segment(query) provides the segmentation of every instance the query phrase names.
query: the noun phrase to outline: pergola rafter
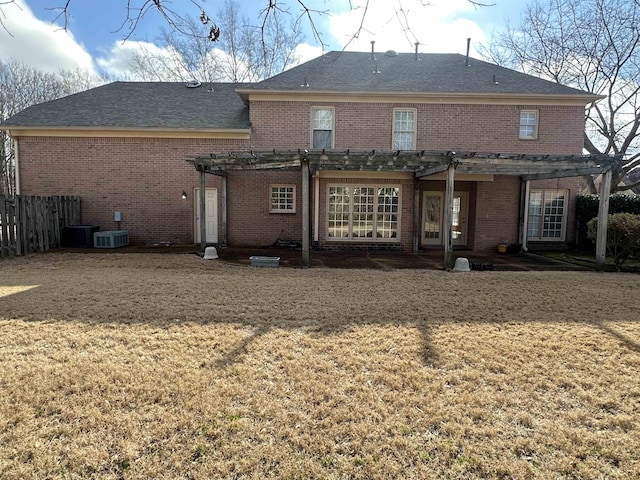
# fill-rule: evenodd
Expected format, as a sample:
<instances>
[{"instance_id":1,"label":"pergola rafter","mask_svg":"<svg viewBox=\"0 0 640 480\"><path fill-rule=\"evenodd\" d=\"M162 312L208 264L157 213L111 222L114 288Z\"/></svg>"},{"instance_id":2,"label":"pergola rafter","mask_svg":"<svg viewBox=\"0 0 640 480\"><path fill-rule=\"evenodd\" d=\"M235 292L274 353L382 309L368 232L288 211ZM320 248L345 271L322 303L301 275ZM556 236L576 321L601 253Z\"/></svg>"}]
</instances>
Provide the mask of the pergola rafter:
<instances>
[{"instance_id":1,"label":"pergola rafter","mask_svg":"<svg viewBox=\"0 0 640 480\"><path fill-rule=\"evenodd\" d=\"M603 174L603 193L610 190L611 165L622 160L619 156L599 155L553 155L511 154L476 152L437 151L317 150L300 149L282 151L258 151L218 152L187 159L201 173L200 206L204 211L204 177L206 173L223 177L223 193L226 200L226 177L228 171L261 170L302 171L303 197L308 197L310 173L324 170L339 171L383 172L410 173L418 180L439 173L446 173L445 212L445 268L451 268L453 261L453 249L451 231L451 214L455 173L519 176L527 193L530 180L571 177L593 174ZM596 257L599 265L604 265L606 236L602 239L599 233L606 230L607 216L602 197L598 226L599 234L596 249ZM309 198L303 198L303 237L308 236L309 214ZM303 266L309 266L309 238L303 238ZM200 211L201 247L203 253L206 245L204 234L204 212ZM526 214L522 222L523 243L526 248ZM223 207L223 228L226 236L226 203Z\"/></svg>"}]
</instances>

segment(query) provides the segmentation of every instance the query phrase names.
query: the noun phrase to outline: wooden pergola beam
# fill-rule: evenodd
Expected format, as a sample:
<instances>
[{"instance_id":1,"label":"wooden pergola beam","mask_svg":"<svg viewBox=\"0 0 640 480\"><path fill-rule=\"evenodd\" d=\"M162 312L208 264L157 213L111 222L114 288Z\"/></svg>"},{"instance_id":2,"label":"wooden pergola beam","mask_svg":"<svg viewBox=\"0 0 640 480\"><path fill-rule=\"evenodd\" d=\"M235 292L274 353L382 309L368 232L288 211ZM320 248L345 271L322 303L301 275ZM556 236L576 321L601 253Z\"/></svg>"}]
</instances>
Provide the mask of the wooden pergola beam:
<instances>
[{"instance_id":1,"label":"wooden pergola beam","mask_svg":"<svg viewBox=\"0 0 640 480\"><path fill-rule=\"evenodd\" d=\"M218 153L197 157L187 160L196 166L205 168L207 172L218 175L229 170L258 170L267 169L296 170L300 168L302 158L308 159L310 171L325 170L352 171L387 171L413 173L416 179L446 171L450 162L455 158L458 173L498 174L502 175L535 176L540 179L583 175L601 171L611 165L616 157L604 155L519 155L491 153L440 151L374 151L298 150L277 152L276 150L263 152L238 152Z\"/></svg>"},{"instance_id":2,"label":"wooden pergola beam","mask_svg":"<svg viewBox=\"0 0 640 480\"><path fill-rule=\"evenodd\" d=\"M341 171L400 172L412 174L416 180L447 171L445 203L445 269L453 268L452 211L454 180L455 173L506 175L518 176L528 185L531 180L580 176L605 172L603 179L603 193L607 182L607 192L611 179L611 165L621 157L605 155L543 155L442 151L363 151L311 150L299 149L279 152L275 150L260 152L249 151L217 153L187 159L201 173L200 212L201 249L203 254L206 246L206 222L204 210L204 173L226 177L228 171L257 170L302 170L303 200L303 266L309 266L309 173L313 171L330 170ZM603 265L606 246L606 221L609 196L600 203L597 249L597 265ZM414 251L419 240L419 219L414 217ZM226 241L226 210L222 218ZM526 243L526 219L522 235ZM419 199L414 204L414 208L419 209ZM226 209L226 185L224 185L225 205Z\"/></svg>"},{"instance_id":3,"label":"wooden pergola beam","mask_svg":"<svg viewBox=\"0 0 640 480\"><path fill-rule=\"evenodd\" d=\"M573 169L569 168L562 170L554 170L549 172L533 174L521 175L522 180L539 180L559 178L588 175L597 175L602 173L603 169L602 167L585 167L583 168L575 168Z\"/></svg>"}]
</instances>

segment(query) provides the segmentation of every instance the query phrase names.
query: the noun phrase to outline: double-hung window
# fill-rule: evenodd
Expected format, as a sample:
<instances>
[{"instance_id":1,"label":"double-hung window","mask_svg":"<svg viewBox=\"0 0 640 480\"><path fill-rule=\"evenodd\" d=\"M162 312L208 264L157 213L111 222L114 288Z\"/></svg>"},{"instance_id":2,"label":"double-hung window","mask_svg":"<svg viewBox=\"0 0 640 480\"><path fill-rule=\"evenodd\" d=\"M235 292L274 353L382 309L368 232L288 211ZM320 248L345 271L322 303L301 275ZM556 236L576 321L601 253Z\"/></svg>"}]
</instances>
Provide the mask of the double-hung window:
<instances>
[{"instance_id":1,"label":"double-hung window","mask_svg":"<svg viewBox=\"0 0 640 480\"><path fill-rule=\"evenodd\" d=\"M392 147L393 150L414 150L416 147L416 109L394 109L393 114L393 124Z\"/></svg>"},{"instance_id":2,"label":"double-hung window","mask_svg":"<svg viewBox=\"0 0 640 480\"><path fill-rule=\"evenodd\" d=\"M334 109L329 107L315 107L312 109L311 128L311 146L315 149L332 149L334 142Z\"/></svg>"},{"instance_id":3,"label":"double-hung window","mask_svg":"<svg viewBox=\"0 0 640 480\"><path fill-rule=\"evenodd\" d=\"M399 241L400 210L400 187L387 185L335 185L328 188L328 207L327 212L328 240L340 240L368 242L372 241L393 242Z\"/></svg>"},{"instance_id":4,"label":"double-hung window","mask_svg":"<svg viewBox=\"0 0 640 480\"><path fill-rule=\"evenodd\" d=\"M522 110L520 114L519 139L538 139L538 110Z\"/></svg>"},{"instance_id":5,"label":"double-hung window","mask_svg":"<svg viewBox=\"0 0 640 480\"><path fill-rule=\"evenodd\" d=\"M546 241L564 241L566 230L567 204L568 196L566 190L531 190L529 199L528 220L527 234L528 240L535 241L543 240Z\"/></svg>"}]
</instances>

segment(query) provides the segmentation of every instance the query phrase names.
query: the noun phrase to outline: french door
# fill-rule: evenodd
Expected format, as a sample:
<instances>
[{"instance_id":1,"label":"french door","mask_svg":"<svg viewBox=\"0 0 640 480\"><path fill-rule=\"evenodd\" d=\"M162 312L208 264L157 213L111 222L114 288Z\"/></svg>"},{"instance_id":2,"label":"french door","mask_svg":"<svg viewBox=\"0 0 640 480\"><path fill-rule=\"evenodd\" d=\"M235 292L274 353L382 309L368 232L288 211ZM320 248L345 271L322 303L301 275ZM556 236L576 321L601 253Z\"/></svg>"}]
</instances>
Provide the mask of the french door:
<instances>
[{"instance_id":1,"label":"french door","mask_svg":"<svg viewBox=\"0 0 640 480\"><path fill-rule=\"evenodd\" d=\"M422 223L421 243L427 245L443 245L444 239L444 198L445 192L428 192L423 192ZM468 192L454 192L452 217L452 239L454 245L466 245L467 239Z\"/></svg>"}]
</instances>

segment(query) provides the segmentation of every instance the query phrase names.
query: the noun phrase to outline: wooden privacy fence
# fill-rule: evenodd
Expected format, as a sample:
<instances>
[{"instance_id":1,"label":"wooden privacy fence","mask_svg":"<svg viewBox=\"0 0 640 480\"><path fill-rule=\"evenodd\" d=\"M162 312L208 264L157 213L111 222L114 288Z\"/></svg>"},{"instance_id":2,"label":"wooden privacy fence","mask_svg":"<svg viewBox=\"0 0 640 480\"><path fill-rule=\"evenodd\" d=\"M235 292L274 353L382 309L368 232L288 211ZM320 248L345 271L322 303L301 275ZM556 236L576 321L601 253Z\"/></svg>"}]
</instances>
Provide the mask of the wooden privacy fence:
<instances>
[{"instance_id":1,"label":"wooden privacy fence","mask_svg":"<svg viewBox=\"0 0 640 480\"><path fill-rule=\"evenodd\" d=\"M64 227L80 223L80 198L76 196L52 196L48 197L19 195L15 196L6 196L0 195L0 257L18 256L40 251L44 251L61 246L61 234Z\"/></svg>"}]
</instances>

